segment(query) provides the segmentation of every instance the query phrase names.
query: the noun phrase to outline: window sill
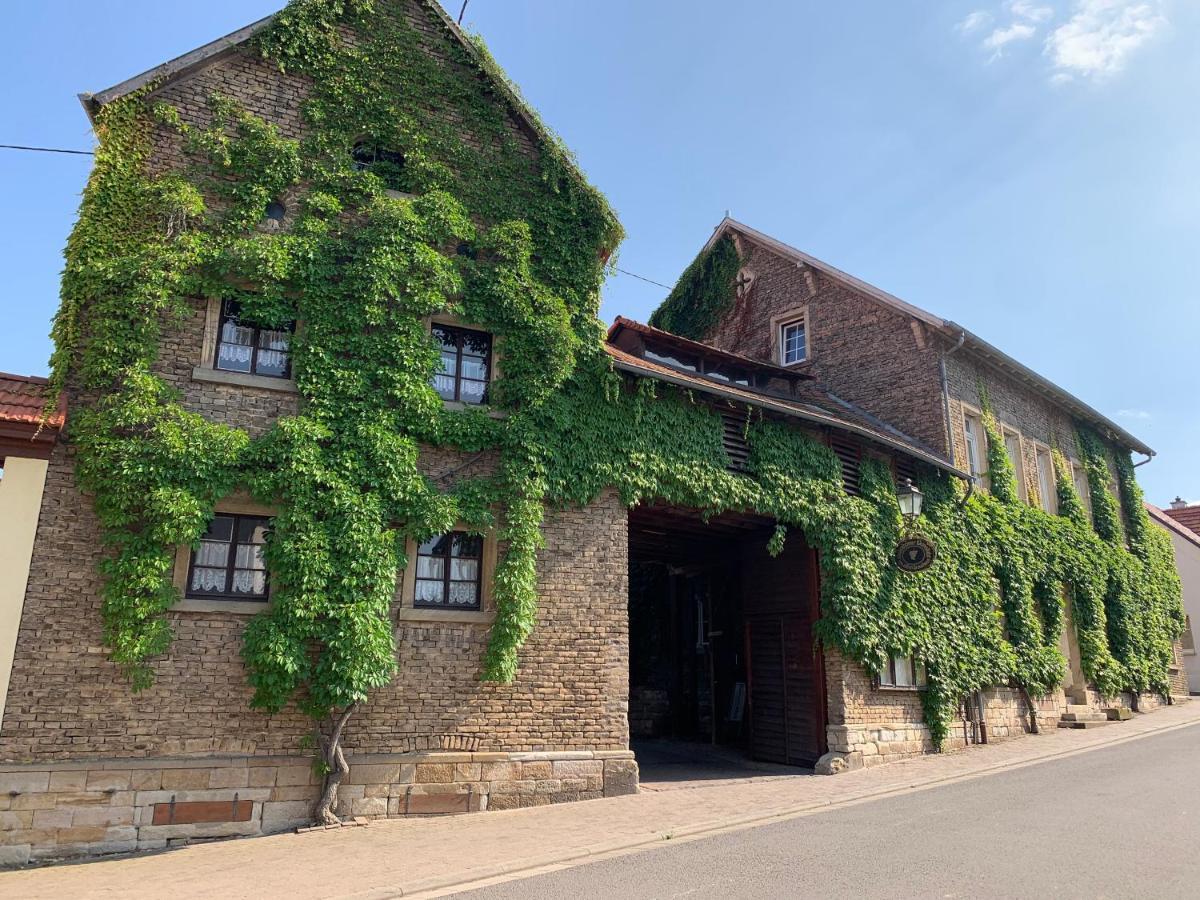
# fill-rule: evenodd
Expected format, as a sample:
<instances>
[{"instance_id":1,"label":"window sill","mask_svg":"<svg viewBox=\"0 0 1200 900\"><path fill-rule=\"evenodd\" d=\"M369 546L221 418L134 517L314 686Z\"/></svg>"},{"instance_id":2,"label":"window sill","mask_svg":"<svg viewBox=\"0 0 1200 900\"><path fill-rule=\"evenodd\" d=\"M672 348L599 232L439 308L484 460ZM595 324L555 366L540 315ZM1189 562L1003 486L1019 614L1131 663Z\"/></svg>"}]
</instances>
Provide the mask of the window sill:
<instances>
[{"instance_id":1,"label":"window sill","mask_svg":"<svg viewBox=\"0 0 1200 900\"><path fill-rule=\"evenodd\" d=\"M413 193L409 193L392 189L385 188L383 192L384 195L392 199L403 200L411 200L415 199L419 196Z\"/></svg>"},{"instance_id":2,"label":"window sill","mask_svg":"<svg viewBox=\"0 0 1200 900\"><path fill-rule=\"evenodd\" d=\"M497 419L501 419L506 418L508 414L506 411L494 409L486 404L470 404L459 401L453 401L443 400L443 404L444 408L450 411L465 411L470 409L484 411L490 418Z\"/></svg>"},{"instance_id":3,"label":"window sill","mask_svg":"<svg viewBox=\"0 0 1200 900\"><path fill-rule=\"evenodd\" d=\"M396 617L398 621L441 623L492 624L497 616L493 610L468 611L462 610L450 610L423 608L403 607L397 613Z\"/></svg>"},{"instance_id":4,"label":"window sill","mask_svg":"<svg viewBox=\"0 0 1200 900\"><path fill-rule=\"evenodd\" d=\"M923 686L893 686L876 684L875 689L879 691L893 693L919 693L927 689Z\"/></svg>"},{"instance_id":5,"label":"window sill","mask_svg":"<svg viewBox=\"0 0 1200 900\"><path fill-rule=\"evenodd\" d=\"M242 373L231 372L201 367L195 367L192 372L192 380L196 381L222 385L246 387L288 393L298 393L298 389L294 380Z\"/></svg>"},{"instance_id":6,"label":"window sill","mask_svg":"<svg viewBox=\"0 0 1200 900\"><path fill-rule=\"evenodd\" d=\"M200 598L184 598L170 608L174 612L199 613L227 613L237 615L256 615L268 609L270 602L262 601L231 601Z\"/></svg>"}]
</instances>

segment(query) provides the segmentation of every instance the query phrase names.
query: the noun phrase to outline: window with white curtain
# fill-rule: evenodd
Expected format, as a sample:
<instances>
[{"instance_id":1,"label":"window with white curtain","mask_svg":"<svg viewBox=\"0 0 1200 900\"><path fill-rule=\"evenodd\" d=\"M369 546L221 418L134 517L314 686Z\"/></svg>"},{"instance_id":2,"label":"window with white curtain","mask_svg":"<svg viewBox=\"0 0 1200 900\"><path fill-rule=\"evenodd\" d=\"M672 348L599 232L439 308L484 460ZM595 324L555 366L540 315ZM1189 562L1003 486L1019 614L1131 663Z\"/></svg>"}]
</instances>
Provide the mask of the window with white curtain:
<instances>
[{"instance_id":1,"label":"window with white curtain","mask_svg":"<svg viewBox=\"0 0 1200 900\"><path fill-rule=\"evenodd\" d=\"M289 378L291 374L290 344L295 325L290 323L280 328L263 328L242 321L240 304L231 298L222 302L214 367L219 370L279 378Z\"/></svg>"}]
</instances>

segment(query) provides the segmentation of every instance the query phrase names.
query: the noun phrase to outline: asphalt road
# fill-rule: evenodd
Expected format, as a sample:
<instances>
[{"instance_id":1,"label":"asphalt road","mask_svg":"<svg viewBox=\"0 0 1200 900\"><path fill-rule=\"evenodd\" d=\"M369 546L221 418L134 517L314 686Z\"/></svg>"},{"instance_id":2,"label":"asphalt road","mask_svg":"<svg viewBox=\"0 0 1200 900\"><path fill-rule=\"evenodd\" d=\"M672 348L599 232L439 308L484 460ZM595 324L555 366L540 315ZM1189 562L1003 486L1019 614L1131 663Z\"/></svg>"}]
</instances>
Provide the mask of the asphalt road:
<instances>
[{"instance_id":1,"label":"asphalt road","mask_svg":"<svg viewBox=\"0 0 1200 900\"><path fill-rule=\"evenodd\" d=\"M472 900L555 900L671 898L888 898L1200 898L1200 725L1104 749L902 796L882 799L793 820L626 856L457 895Z\"/></svg>"}]
</instances>

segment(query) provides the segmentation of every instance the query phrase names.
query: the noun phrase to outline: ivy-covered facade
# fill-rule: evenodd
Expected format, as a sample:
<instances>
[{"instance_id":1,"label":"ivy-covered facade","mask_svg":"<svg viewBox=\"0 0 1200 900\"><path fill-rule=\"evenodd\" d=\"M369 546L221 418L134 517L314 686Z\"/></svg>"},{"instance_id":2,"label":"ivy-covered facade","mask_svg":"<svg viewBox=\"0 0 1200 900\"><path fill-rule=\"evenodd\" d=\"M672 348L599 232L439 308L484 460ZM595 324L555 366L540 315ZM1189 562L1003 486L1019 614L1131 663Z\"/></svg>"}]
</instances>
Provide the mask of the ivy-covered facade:
<instances>
[{"instance_id":1,"label":"ivy-covered facade","mask_svg":"<svg viewBox=\"0 0 1200 900\"><path fill-rule=\"evenodd\" d=\"M1092 517L1077 494L1064 443L1051 445L1055 513L1032 506L1005 462L1002 423L983 389L976 404L990 490L976 490L953 431L930 421L946 393L906 405L867 385L845 397L803 369L806 332L791 318L767 324L795 360L731 342L734 321L765 288L732 237L705 251L653 321L669 333L632 325L606 338L597 316L600 284L622 234L613 212L489 59L431 0L295 0L276 16L85 101L101 144L67 252L49 402L65 397L71 413L50 465L0 739L0 761L64 810L100 796L123 805L107 826L8 835L35 856L158 847L178 837L252 834L347 814L381 816L493 809L628 793L638 786L629 717L659 734L656 698L690 703L686 728L750 746L776 723L763 721L772 648L806 657L805 708L780 708L785 759L834 770L976 740L994 700L993 735L1049 722L1065 709L1064 596L1070 596L1085 703L1170 696L1173 642L1183 621L1168 548L1146 524L1128 455L1082 421L1072 435ZM651 625L633 624L632 593L645 609L682 586L697 592L688 684L630 683ZM720 679L694 663L718 635L715 578L698 583L673 556L701 542L728 550L721 579L750 653L729 649ZM903 533L896 484L911 478L927 498L917 527L938 549L927 572L900 573L891 553ZM212 822L202 805L236 796L227 820ZM782 631L754 646L757 623L779 618Z\"/></svg>"}]
</instances>

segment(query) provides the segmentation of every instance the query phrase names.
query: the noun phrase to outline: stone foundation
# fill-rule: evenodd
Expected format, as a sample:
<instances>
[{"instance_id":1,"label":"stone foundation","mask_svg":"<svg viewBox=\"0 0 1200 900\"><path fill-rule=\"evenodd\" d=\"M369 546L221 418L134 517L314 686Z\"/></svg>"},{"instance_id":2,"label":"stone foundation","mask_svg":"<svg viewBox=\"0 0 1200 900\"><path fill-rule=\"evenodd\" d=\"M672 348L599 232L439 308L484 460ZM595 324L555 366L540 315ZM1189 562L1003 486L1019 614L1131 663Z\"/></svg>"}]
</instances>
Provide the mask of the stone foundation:
<instances>
[{"instance_id":1,"label":"stone foundation","mask_svg":"<svg viewBox=\"0 0 1200 900\"><path fill-rule=\"evenodd\" d=\"M0 866L42 860L159 849L195 841L274 833L309 824L321 783L307 757L225 757L204 759L95 760L0 767ZM562 752L494 753L442 752L356 756L350 759L351 771L339 791L339 816L375 818L449 814L532 806L637 793L639 769L631 751L568 751Z\"/></svg>"}]
</instances>

